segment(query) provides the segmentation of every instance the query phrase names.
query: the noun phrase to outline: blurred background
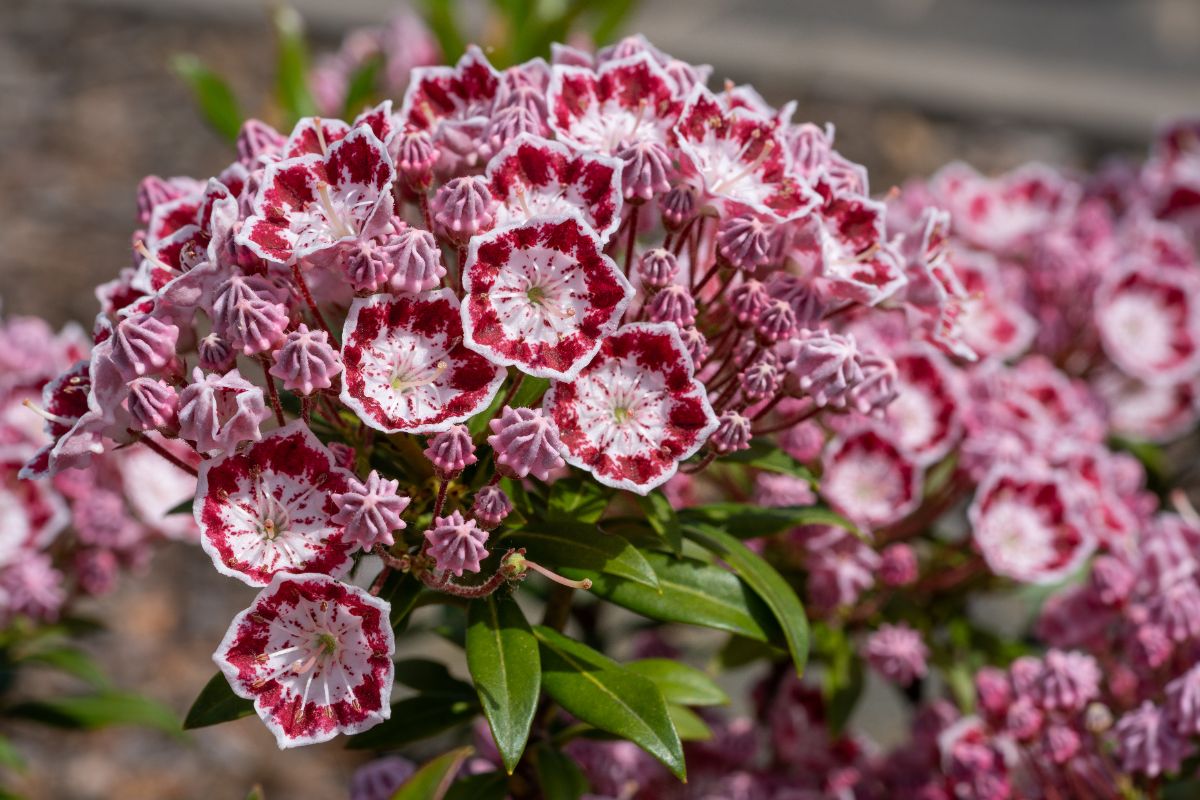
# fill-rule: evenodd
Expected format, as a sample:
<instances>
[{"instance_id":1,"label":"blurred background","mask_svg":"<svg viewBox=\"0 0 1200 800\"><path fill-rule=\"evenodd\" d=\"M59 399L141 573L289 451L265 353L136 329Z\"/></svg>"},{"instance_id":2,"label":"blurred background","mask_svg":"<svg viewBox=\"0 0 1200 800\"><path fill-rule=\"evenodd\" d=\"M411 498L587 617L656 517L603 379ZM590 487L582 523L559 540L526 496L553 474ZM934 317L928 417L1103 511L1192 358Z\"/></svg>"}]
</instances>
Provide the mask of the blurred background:
<instances>
[{"instance_id":1,"label":"blurred background","mask_svg":"<svg viewBox=\"0 0 1200 800\"><path fill-rule=\"evenodd\" d=\"M686 60L714 65L713 84L752 82L772 104L797 99L795 119L834 123L841 152L868 167L875 193L959 158L991 172L1036 159L1066 166L1092 166L1108 154L1141 154L1155 126L1169 116L1200 111L1200 1L1192 0L641 0L621 32L643 32L660 48ZM191 52L226 77L249 115L259 114L273 80L274 59L268 8L255 0L0 0L0 295L6 315L39 314L58 324L74 319L87 324L96 312L92 288L128 262L137 183L145 174L209 176L231 160L231 147L203 123L187 86L168 69L172 56ZM271 798L341 797L358 759L334 747L311 749L301 758L279 756L268 732L253 719L177 739L126 729L81 737L22 730L34 768L26 786L30 797L240 797L257 780ZM118 684L140 690L183 712L213 671L208 658L234 613L253 595L217 575L198 553L176 545L162 550L145 573L91 609L112 628L92 644ZM384 22L398 7L388 0L292 0L305 21L314 51L334 50L348 29ZM471 37L487 35L483 3L460 2L461 22Z\"/></svg>"}]
</instances>

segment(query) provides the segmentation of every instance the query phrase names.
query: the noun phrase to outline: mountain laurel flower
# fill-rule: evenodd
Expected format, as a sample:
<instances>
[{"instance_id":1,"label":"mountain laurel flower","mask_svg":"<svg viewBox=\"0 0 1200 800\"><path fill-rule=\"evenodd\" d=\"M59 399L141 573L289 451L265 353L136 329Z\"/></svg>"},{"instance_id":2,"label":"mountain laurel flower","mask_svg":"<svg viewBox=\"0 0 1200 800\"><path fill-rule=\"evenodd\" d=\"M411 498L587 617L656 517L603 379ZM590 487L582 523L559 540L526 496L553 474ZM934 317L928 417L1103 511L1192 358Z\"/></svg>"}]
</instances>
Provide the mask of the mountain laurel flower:
<instances>
[{"instance_id":1,"label":"mountain laurel flower","mask_svg":"<svg viewBox=\"0 0 1200 800\"><path fill-rule=\"evenodd\" d=\"M781 356L790 381L801 392L812 399L819 406L830 405L844 406L848 389L862 380L861 356L855 339L825 330L806 330L799 331L795 337L783 343Z\"/></svg>"},{"instance_id":2,"label":"mountain laurel flower","mask_svg":"<svg viewBox=\"0 0 1200 800\"><path fill-rule=\"evenodd\" d=\"M236 354L227 341L215 332L210 332L199 341L197 346L199 365L205 372L218 372L223 374L233 366L236 360Z\"/></svg>"},{"instance_id":3,"label":"mountain laurel flower","mask_svg":"<svg viewBox=\"0 0 1200 800\"><path fill-rule=\"evenodd\" d=\"M769 344L773 344L790 339L796 332L796 316L790 304L782 300L774 300L768 302L757 314L754 320L755 331L761 340Z\"/></svg>"},{"instance_id":4,"label":"mountain laurel flower","mask_svg":"<svg viewBox=\"0 0 1200 800\"><path fill-rule=\"evenodd\" d=\"M143 377L131 381L129 385L130 393L128 403L129 412L136 429L142 431L177 428L179 399L176 390L165 382L151 378Z\"/></svg>"},{"instance_id":5,"label":"mountain laurel flower","mask_svg":"<svg viewBox=\"0 0 1200 800\"><path fill-rule=\"evenodd\" d=\"M493 484L485 486L477 491L472 506L472 515L483 529L491 530L500 525L513 509L512 502L500 487Z\"/></svg>"},{"instance_id":6,"label":"mountain laurel flower","mask_svg":"<svg viewBox=\"0 0 1200 800\"><path fill-rule=\"evenodd\" d=\"M433 168L438 159L438 149L429 133L423 130L406 130L393 137L389 150L397 170L413 191L425 192L432 186Z\"/></svg>"},{"instance_id":7,"label":"mountain laurel flower","mask_svg":"<svg viewBox=\"0 0 1200 800\"><path fill-rule=\"evenodd\" d=\"M564 466L563 449L557 428L552 418L540 409L506 407L488 424L493 434L488 437L488 443L494 450L497 465L502 474L523 478L531 474L540 480L546 481L552 472Z\"/></svg>"},{"instance_id":8,"label":"mountain laurel flower","mask_svg":"<svg viewBox=\"0 0 1200 800\"><path fill-rule=\"evenodd\" d=\"M439 475L447 479L457 476L467 466L476 462L474 443L466 426L460 424L451 427L445 431L439 432L430 437L424 454L434 466Z\"/></svg>"},{"instance_id":9,"label":"mountain laurel flower","mask_svg":"<svg viewBox=\"0 0 1200 800\"><path fill-rule=\"evenodd\" d=\"M376 470L372 470L365 481L359 481L356 476L348 478L346 491L331 496L337 511L331 521L344 527L345 538L368 552L377 545L394 546L393 532L407 527L400 515L410 503L410 498L398 493L399 481L383 479Z\"/></svg>"},{"instance_id":10,"label":"mountain laurel flower","mask_svg":"<svg viewBox=\"0 0 1200 800\"><path fill-rule=\"evenodd\" d=\"M430 205L434 222L450 236L464 240L490 229L495 221L495 202L484 178L479 176L453 178L437 190Z\"/></svg>"},{"instance_id":11,"label":"mountain laurel flower","mask_svg":"<svg viewBox=\"0 0 1200 800\"><path fill-rule=\"evenodd\" d=\"M432 232L411 226L407 226L385 238L380 248L382 256L393 265L389 285L391 291L415 293L429 290L438 286L447 272L442 263L441 251Z\"/></svg>"},{"instance_id":12,"label":"mountain laurel flower","mask_svg":"<svg viewBox=\"0 0 1200 800\"><path fill-rule=\"evenodd\" d=\"M435 561L438 570L461 577L464 571L480 572L481 560L487 556L486 542L489 536L488 531L478 527L475 519L466 520L460 512L454 511L449 516L435 518L430 529L424 533L428 553Z\"/></svg>"},{"instance_id":13,"label":"mountain laurel flower","mask_svg":"<svg viewBox=\"0 0 1200 800\"><path fill-rule=\"evenodd\" d=\"M284 339L289 320L287 308L281 301L282 291L274 284L263 277L234 275L217 288L213 305L214 323L222 335L230 342L231 346L247 356L268 352L278 346Z\"/></svg>"},{"instance_id":14,"label":"mountain laurel flower","mask_svg":"<svg viewBox=\"0 0 1200 800\"><path fill-rule=\"evenodd\" d=\"M342 372L340 354L330 345L328 334L321 330L312 331L302 322L295 330L288 334L274 355L274 362L269 373L282 380L285 389L307 396L316 391L331 388L334 379Z\"/></svg>"},{"instance_id":15,"label":"mountain laurel flower","mask_svg":"<svg viewBox=\"0 0 1200 800\"><path fill-rule=\"evenodd\" d=\"M912 584L918 578L918 564L915 552L910 545L900 542L885 547L881 552L880 579L886 586L899 587Z\"/></svg>"},{"instance_id":16,"label":"mountain laurel flower","mask_svg":"<svg viewBox=\"0 0 1200 800\"><path fill-rule=\"evenodd\" d=\"M180 391L178 409L180 437L194 443L198 451L205 453L217 452L230 453L244 441L257 441L261 436L259 425L269 417L271 412L267 409L262 389L247 381L234 369L223 375L206 374L197 367L193 372L193 382Z\"/></svg>"},{"instance_id":17,"label":"mountain laurel flower","mask_svg":"<svg viewBox=\"0 0 1200 800\"><path fill-rule=\"evenodd\" d=\"M696 303L689 288L676 284L665 287L655 294L649 303L648 314L651 321L658 323L672 323L681 328L692 326L696 319Z\"/></svg>"},{"instance_id":18,"label":"mountain laurel flower","mask_svg":"<svg viewBox=\"0 0 1200 800\"><path fill-rule=\"evenodd\" d=\"M871 666L885 678L901 686L908 686L916 679L926 676L929 652L919 632L903 624L894 625L885 624L868 636L864 651L864 657Z\"/></svg>"},{"instance_id":19,"label":"mountain laurel flower","mask_svg":"<svg viewBox=\"0 0 1200 800\"><path fill-rule=\"evenodd\" d=\"M661 143L652 141L639 141L615 153L622 163L621 179L625 200L632 202L646 202L671 190L670 177L673 171L672 157Z\"/></svg>"},{"instance_id":20,"label":"mountain laurel flower","mask_svg":"<svg viewBox=\"0 0 1200 800\"><path fill-rule=\"evenodd\" d=\"M695 217L697 206L697 196L694 188L686 184L682 184L673 187L661 198L660 207L664 226L670 230L677 230Z\"/></svg>"},{"instance_id":21,"label":"mountain laurel flower","mask_svg":"<svg viewBox=\"0 0 1200 800\"><path fill-rule=\"evenodd\" d=\"M757 216L752 214L744 214L723 219L717 229L717 251L728 264L740 270L751 272L769 261L771 248L770 233L767 224Z\"/></svg>"},{"instance_id":22,"label":"mountain laurel flower","mask_svg":"<svg viewBox=\"0 0 1200 800\"><path fill-rule=\"evenodd\" d=\"M1178 772L1183 761L1194 749L1187 739L1179 735L1169 723L1163 710L1146 699L1139 707L1125 713L1116 723L1115 732L1118 754L1122 768L1126 771L1140 774L1153 778L1168 772Z\"/></svg>"},{"instance_id":23,"label":"mountain laurel flower","mask_svg":"<svg viewBox=\"0 0 1200 800\"><path fill-rule=\"evenodd\" d=\"M1059 710L1069 712L1081 711L1091 701L1099 697L1101 678L1100 668L1094 658L1081 652L1066 652L1053 649L1047 652L1043 660L1043 668L1035 688L1035 696L1042 707L1048 710Z\"/></svg>"}]
</instances>

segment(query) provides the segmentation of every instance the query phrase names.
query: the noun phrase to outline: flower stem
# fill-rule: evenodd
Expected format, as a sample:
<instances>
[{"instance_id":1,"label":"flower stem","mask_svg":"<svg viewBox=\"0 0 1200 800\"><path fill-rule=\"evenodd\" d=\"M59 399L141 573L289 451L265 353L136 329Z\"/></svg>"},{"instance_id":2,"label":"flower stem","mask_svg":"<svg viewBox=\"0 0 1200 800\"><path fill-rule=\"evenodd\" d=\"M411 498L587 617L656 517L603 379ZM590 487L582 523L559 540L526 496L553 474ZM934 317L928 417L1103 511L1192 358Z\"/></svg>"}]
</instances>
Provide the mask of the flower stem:
<instances>
[{"instance_id":1,"label":"flower stem","mask_svg":"<svg viewBox=\"0 0 1200 800\"><path fill-rule=\"evenodd\" d=\"M338 341L320 311L312 295L300 269L299 263L292 265L292 271L293 277L300 291L303 298L308 306L314 317L316 322L335 344Z\"/></svg>"},{"instance_id":2,"label":"flower stem","mask_svg":"<svg viewBox=\"0 0 1200 800\"><path fill-rule=\"evenodd\" d=\"M282 428L286 423L284 413L278 393L273 376L270 373L270 365L268 360L265 355L260 355L258 359L263 370L264 376L267 386L270 402L275 414L278 423Z\"/></svg>"},{"instance_id":3,"label":"flower stem","mask_svg":"<svg viewBox=\"0 0 1200 800\"><path fill-rule=\"evenodd\" d=\"M198 476L197 469L184 461L180 458L168 450L155 440L146 436L142 436L139 440L150 449L181 470L193 476Z\"/></svg>"}]
</instances>

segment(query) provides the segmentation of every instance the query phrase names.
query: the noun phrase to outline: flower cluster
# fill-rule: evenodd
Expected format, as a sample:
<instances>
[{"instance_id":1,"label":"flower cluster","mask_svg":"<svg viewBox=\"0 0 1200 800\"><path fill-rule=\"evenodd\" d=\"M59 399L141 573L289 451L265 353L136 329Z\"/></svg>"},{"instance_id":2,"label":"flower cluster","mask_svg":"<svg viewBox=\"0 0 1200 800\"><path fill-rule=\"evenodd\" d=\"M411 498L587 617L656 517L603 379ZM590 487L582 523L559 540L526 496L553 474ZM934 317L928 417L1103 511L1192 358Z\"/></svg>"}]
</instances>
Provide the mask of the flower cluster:
<instances>
[{"instance_id":1,"label":"flower cluster","mask_svg":"<svg viewBox=\"0 0 1200 800\"><path fill-rule=\"evenodd\" d=\"M86 410L89 342L80 329L70 326L57 333L38 318L16 317L0 324L0 619L6 625L19 615L41 622L55 620L75 596L103 594L113 587L121 569L143 565L149 556L151 542L163 538L194 540L195 529L188 515L171 513L176 505L192 496L195 480L147 450L112 452L96 456L104 468L92 471L61 473L49 479L42 468L49 456L41 423L62 430ZM164 440L154 445L170 447Z\"/></svg>"}]
</instances>

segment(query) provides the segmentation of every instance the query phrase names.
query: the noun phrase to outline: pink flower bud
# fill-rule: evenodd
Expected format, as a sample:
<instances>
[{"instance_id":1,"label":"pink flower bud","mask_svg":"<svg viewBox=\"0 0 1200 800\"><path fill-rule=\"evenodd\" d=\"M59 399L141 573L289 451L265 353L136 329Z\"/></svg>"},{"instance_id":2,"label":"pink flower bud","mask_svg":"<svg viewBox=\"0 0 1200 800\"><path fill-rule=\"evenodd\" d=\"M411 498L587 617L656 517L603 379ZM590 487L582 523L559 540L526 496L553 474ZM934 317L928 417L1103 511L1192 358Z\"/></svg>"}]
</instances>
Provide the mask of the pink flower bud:
<instances>
[{"instance_id":1,"label":"pink flower bud","mask_svg":"<svg viewBox=\"0 0 1200 800\"><path fill-rule=\"evenodd\" d=\"M394 270L394 264L375 239L360 239L339 245L336 252L336 260L338 265L353 289L357 292L376 292L389 281Z\"/></svg>"},{"instance_id":2,"label":"pink flower bud","mask_svg":"<svg viewBox=\"0 0 1200 800\"><path fill-rule=\"evenodd\" d=\"M497 464L503 474L522 478L531 474L540 480L547 480L551 471L564 466L565 462L561 455L562 448L556 426L549 416L539 409L505 407L498 418L491 420L490 427L494 434L488 437L488 443L494 450Z\"/></svg>"},{"instance_id":3,"label":"pink flower bud","mask_svg":"<svg viewBox=\"0 0 1200 800\"><path fill-rule=\"evenodd\" d=\"M729 296L730 306L739 322L744 325L749 323L756 318L772 299L763 284L756 280L750 279L745 281L730 291Z\"/></svg>"},{"instance_id":4,"label":"pink flower bud","mask_svg":"<svg viewBox=\"0 0 1200 800\"><path fill-rule=\"evenodd\" d=\"M330 344L328 335L324 330L311 331L302 322L296 330L288 334L283 343L274 355L274 363L270 370L270 374L282 380L285 389L307 396L318 390L331 388L334 378L342 372L341 356Z\"/></svg>"},{"instance_id":5,"label":"pink flower bud","mask_svg":"<svg viewBox=\"0 0 1200 800\"><path fill-rule=\"evenodd\" d=\"M671 186L668 178L672 168L672 160L666 149L661 143L650 141L640 141L616 153L622 162L622 185L625 199L634 202L647 201L670 190Z\"/></svg>"},{"instance_id":6,"label":"pink flower bud","mask_svg":"<svg viewBox=\"0 0 1200 800\"><path fill-rule=\"evenodd\" d=\"M425 532L428 554L434 558L438 570L451 573L461 577L464 571L480 572L481 561L487 554L486 543L489 536L488 531L478 528L475 519L466 520L460 512L456 511L445 517L438 517L433 520L433 527Z\"/></svg>"},{"instance_id":7,"label":"pink flower bud","mask_svg":"<svg viewBox=\"0 0 1200 800\"><path fill-rule=\"evenodd\" d=\"M175 325L146 314L123 319L115 328L112 343L112 362L126 380L160 371L173 361L179 330Z\"/></svg>"},{"instance_id":8,"label":"pink flower bud","mask_svg":"<svg viewBox=\"0 0 1200 800\"><path fill-rule=\"evenodd\" d=\"M716 452L723 455L747 449L751 438L751 420L735 411L730 410L720 414L718 428L710 437L709 444Z\"/></svg>"},{"instance_id":9,"label":"pink flower bud","mask_svg":"<svg viewBox=\"0 0 1200 800\"><path fill-rule=\"evenodd\" d=\"M287 308L282 302L283 292L267 279L259 276L234 275L217 288L213 305L213 323L234 349L240 349L246 356L271 351L283 340L289 322Z\"/></svg>"},{"instance_id":10,"label":"pink flower bud","mask_svg":"<svg viewBox=\"0 0 1200 800\"><path fill-rule=\"evenodd\" d=\"M696 305L690 291L685 287L676 284L667 287L655 294L650 303L648 311L648 315L653 322L671 322L682 328L693 325L695 321Z\"/></svg>"},{"instance_id":11,"label":"pink flower bud","mask_svg":"<svg viewBox=\"0 0 1200 800\"><path fill-rule=\"evenodd\" d=\"M790 338L796 333L796 321L794 313L791 307L787 302L780 300L775 300L768 303L766 307L760 312L755 320L755 331L762 340L768 343L776 343Z\"/></svg>"},{"instance_id":12,"label":"pink flower bud","mask_svg":"<svg viewBox=\"0 0 1200 800\"><path fill-rule=\"evenodd\" d=\"M433 168L438 159L438 151L429 133L424 131L407 130L396 135L390 143L389 150L398 171L413 190L424 192L431 186L433 177Z\"/></svg>"},{"instance_id":13,"label":"pink flower bud","mask_svg":"<svg viewBox=\"0 0 1200 800\"><path fill-rule=\"evenodd\" d=\"M1095 596L1102 603L1109 606L1118 606L1123 604L1131 595L1136 579L1132 569L1123 561L1113 556L1101 555L1094 560L1090 575L1090 583Z\"/></svg>"},{"instance_id":14,"label":"pink flower bud","mask_svg":"<svg viewBox=\"0 0 1200 800\"><path fill-rule=\"evenodd\" d=\"M129 385L130 392L128 407L136 430L142 431L164 429L174 429L178 423L177 414L179 399L175 389L164 381L142 377L131 381Z\"/></svg>"},{"instance_id":15,"label":"pink flower bud","mask_svg":"<svg viewBox=\"0 0 1200 800\"><path fill-rule=\"evenodd\" d=\"M259 165L279 153L287 141L285 137L268 124L256 119L248 119L241 126L235 144L238 160L244 165L251 168Z\"/></svg>"},{"instance_id":16,"label":"pink flower bud","mask_svg":"<svg viewBox=\"0 0 1200 800\"><path fill-rule=\"evenodd\" d=\"M882 582L888 586L897 587L909 585L918 578L918 565L916 555L912 547L904 543L895 543L883 549L881 553L880 577Z\"/></svg>"},{"instance_id":17,"label":"pink flower bud","mask_svg":"<svg viewBox=\"0 0 1200 800\"><path fill-rule=\"evenodd\" d=\"M456 476L467 466L477 462L472 438L466 426L460 424L431 436L424 454L435 467L439 475L447 479Z\"/></svg>"},{"instance_id":18,"label":"pink flower bud","mask_svg":"<svg viewBox=\"0 0 1200 800\"><path fill-rule=\"evenodd\" d=\"M659 204L664 226L669 230L678 230L695 216L697 201L695 190L687 185L678 185L666 193L661 199Z\"/></svg>"},{"instance_id":19,"label":"pink flower bud","mask_svg":"<svg viewBox=\"0 0 1200 800\"><path fill-rule=\"evenodd\" d=\"M844 405L846 391L862 379L859 350L853 337L834 334L826 330L801 330L796 337L788 341L783 353L784 365L791 379L800 390L810 395L819 407L829 404Z\"/></svg>"},{"instance_id":20,"label":"pink flower bud","mask_svg":"<svg viewBox=\"0 0 1200 800\"><path fill-rule=\"evenodd\" d=\"M1010 705L1005 713L1005 727L1016 738L1021 741L1028 741L1036 737L1041 730L1044 720L1044 714L1026 697L1020 697Z\"/></svg>"},{"instance_id":21,"label":"pink flower bud","mask_svg":"<svg viewBox=\"0 0 1200 800\"><path fill-rule=\"evenodd\" d=\"M694 327L685 327L680 330L680 337L693 365L694 369L698 370L710 351L705 335Z\"/></svg>"},{"instance_id":22,"label":"pink flower bud","mask_svg":"<svg viewBox=\"0 0 1200 800\"><path fill-rule=\"evenodd\" d=\"M416 293L432 289L440 283L446 272L441 262L441 251L433 234L425 229L408 226L388 238L381 249L394 266L390 281L390 287L393 292L403 292Z\"/></svg>"},{"instance_id":23,"label":"pink flower bud","mask_svg":"<svg viewBox=\"0 0 1200 800\"><path fill-rule=\"evenodd\" d=\"M355 543L365 551L369 551L377 545L390 546L394 544L393 531L403 530L406 526L400 516L410 502L410 498L398 493L399 481L382 479L376 470L372 470L364 483L353 477L348 480L347 492L332 495L332 501L338 509L332 521L344 527L347 540Z\"/></svg>"},{"instance_id":24,"label":"pink flower bud","mask_svg":"<svg viewBox=\"0 0 1200 800\"><path fill-rule=\"evenodd\" d=\"M436 191L431 205L434 221L452 238L464 240L490 229L494 222L495 202L484 178L479 176L453 178Z\"/></svg>"},{"instance_id":25,"label":"pink flower bud","mask_svg":"<svg viewBox=\"0 0 1200 800\"><path fill-rule=\"evenodd\" d=\"M224 375L206 374L198 368L193 371L193 383L184 388L180 395L178 412L181 438L194 442L198 450L206 453L216 451L230 453L243 441L261 439L259 425L271 415L266 408L262 389L243 379L236 368Z\"/></svg>"},{"instance_id":26,"label":"pink flower bud","mask_svg":"<svg viewBox=\"0 0 1200 800\"><path fill-rule=\"evenodd\" d=\"M903 624L895 625L885 624L869 636L863 656L871 666L885 678L901 686L908 686L916 679L926 675L929 652L921 637L919 632Z\"/></svg>"},{"instance_id":27,"label":"pink flower bud","mask_svg":"<svg viewBox=\"0 0 1200 800\"><path fill-rule=\"evenodd\" d=\"M481 527L489 530L498 526L509 514L513 508L512 504L505 492L495 485L489 485L483 487L476 493L472 508L472 514Z\"/></svg>"},{"instance_id":28,"label":"pink flower bud","mask_svg":"<svg viewBox=\"0 0 1200 800\"><path fill-rule=\"evenodd\" d=\"M1012 688L1004 671L994 667L983 667L975 675L975 685L979 706L984 713L994 718L1003 718L1012 702L1013 698Z\"/></svg>"},{"instance_id":29,"label":"pink flower bud","mask_svg":"<svg viewBox=\"0 0 1200 800\"><path fill-rule=\"evenodd\" d=\"M861 380L849 390L848 397L851 406L861 414L879 414L897 397L897 382L898 376L896 364L891 358L881 355L866 355L860 361L862 375Z\"/></svg>"},{"instance_id":30,"label":"pink flower bud","mask_svg":"<svg viewBox=\"0 0 1200 800\"><path fill-rule=\"evenodd\" d=\"M770 238L766 223L750 213L722 220L717 232L717 250L721 257L735 268L746 271L752 271L769 260Z\"/></svg>"},{"instance_id":31,"label":"pink flower bud","mask_svg":"<svg viewBox=\"0 0 1200 800\"><path fill-rule=\"evenodd\" d=\"M643 284L648 287L657 288L662 288L670 285L679 271L678 259L669 251L662 248L656 248L644 252L639 260L638 273Z\"/></svg>"},{"instance_id":32,"label":"pink flower bud","mask_svg":"<svg viewBox=\"0 0 1200 800\"><path fill-rule=\"evenodd\" d=\"M774 396L778 390L780 383L777 367L768 361L761 361L747 367L740 376L740 386L743 397L751 404Z\"/></svg>"},{"instance_id":33,"label":"pink flower bud","mask_svg":"<svg viewBox=\"0 0 1200 800\"><path fill-rule=\"evenodd\" d=\"M542 124L538 116L524 106L512 106L500 110L492 116L484 136L488 155L498 153L510 142L523 134L539 135L542 131Z\"/></svg>"},{"instance_id":34,"label":"pink flower bud","mask_svg":"<svg viewBox=\"0 0 1200 800\"><path fill-rule=\"evenodd\" d=\"M226 340L214 332L201 339L197 346L199 358L199 365L204 371L224 373L235 363L236 355Z\"/></svg>"}]
</instances>

